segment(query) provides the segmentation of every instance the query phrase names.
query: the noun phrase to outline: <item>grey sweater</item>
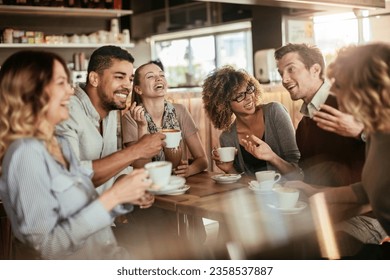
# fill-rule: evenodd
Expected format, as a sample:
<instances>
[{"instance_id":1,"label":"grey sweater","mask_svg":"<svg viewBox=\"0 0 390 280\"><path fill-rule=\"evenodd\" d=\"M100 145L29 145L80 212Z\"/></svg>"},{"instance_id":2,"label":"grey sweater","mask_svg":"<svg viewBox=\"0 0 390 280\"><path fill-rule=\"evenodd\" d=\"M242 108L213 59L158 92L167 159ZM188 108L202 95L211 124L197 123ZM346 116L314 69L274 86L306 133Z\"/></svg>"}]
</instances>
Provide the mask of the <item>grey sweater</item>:
<instances>
[{"instance_id":1,"label":"grey sweater","mask_svg":"<svg viewBox=\"0 0 390 280\"><path fill-rule=\"evenodd\" d=\"M265 141L277 155L286 161L297 165L300 157L300 153L297 146L295 138L295 131L290 117L286 108L281 104L277 102L273 102L262 105L265 127ZM232 146L237 148L238 152L234 161L234 168L239 172L244 172L249 176L255 176L253 172L248 167L244 161L240 148L237 133L236 121L234 122L228 131L224 131L220 136L220 143L222 147L227 146ZM267 170L276 170L276 168L267 162Z\"/></svg>"},{"instance_id":2,"label":"grey sweater","mask_svg":"<svg viewBox=\"0 0 390 280\"><path fill-rule=\"evenodd\" d=\"M380 133L375 133L369 137L366 145L367 149L365 164L363 168L362 178L362 182L354 184L352 186L361 203L365 203L369 202L372 207L374 213L380 223L388 235L390 235L390 172L389 174L390 166L390 134Z\"/></svg>"}]
</instances>

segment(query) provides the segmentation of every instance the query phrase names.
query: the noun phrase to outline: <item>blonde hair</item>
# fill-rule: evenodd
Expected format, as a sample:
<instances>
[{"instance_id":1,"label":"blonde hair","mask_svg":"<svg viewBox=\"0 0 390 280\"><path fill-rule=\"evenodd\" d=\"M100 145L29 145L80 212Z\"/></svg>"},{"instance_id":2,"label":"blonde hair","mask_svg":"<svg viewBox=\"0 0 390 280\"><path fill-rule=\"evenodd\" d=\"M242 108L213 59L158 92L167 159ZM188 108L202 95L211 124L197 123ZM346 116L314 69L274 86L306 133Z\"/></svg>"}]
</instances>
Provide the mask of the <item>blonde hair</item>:
<instances>
[{"instance_id":1,"label":"blonde hair","mask_svg":"<svg viewBox=\"0 0 390 280\"><path fill-rule=\"evenodd\" d=\"M237 94L241 87L251 83L255 88L254 96L256 104L260 103L263 90L260 84L253 76L248 74L245 70L241 69L237 70L232 66L226 65L211 72L204 81L203 86L202 101L203 99L204 108L208 116L212 122L215 128L223 130L229 129L235 118L230 103L235 94Z\"/></svg>"},{"instance_id":2,"label":"blonde hair","mask_svg":"<svg viewBox=\"0 0 390 280\"><path fill-rule=\"evenodd\" d=\"M364 124L366 133L389 130L390 126L390 45L383 43L375 43L359 46L350 46L340 50L334 62L329 65L328 70L328 77L334 80L334 86L338 90L337 98L341 108L342 108Z\"/></svg>"},{"instance_id":3,"label":"blonde hair","mask_svg":"<svg viewBox=\"0 0 390 280\"><path fill-rule=\"evenodd\" d=\"M10 56L4 63L0 70L0 102L2 109L0 112L0 162L1 164L5 153L10 144L16 139L34 137L45 141L49 148L52 141L54 128L51 129L45 118L48 107L49 96L44 88L51 82L53 75L54 61L59 61L67 72L66 64L61 57L53 53L38 51L20 51Z\"/></svg>"}]
</instances>

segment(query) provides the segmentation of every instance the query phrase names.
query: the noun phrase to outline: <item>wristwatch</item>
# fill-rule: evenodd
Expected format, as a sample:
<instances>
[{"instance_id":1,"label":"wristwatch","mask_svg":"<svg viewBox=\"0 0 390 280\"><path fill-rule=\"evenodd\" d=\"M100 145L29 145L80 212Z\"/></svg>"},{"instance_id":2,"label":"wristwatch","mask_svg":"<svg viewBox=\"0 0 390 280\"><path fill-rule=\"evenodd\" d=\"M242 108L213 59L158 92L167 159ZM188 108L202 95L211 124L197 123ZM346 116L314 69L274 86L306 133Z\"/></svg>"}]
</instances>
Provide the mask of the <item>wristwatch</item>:
<instances>
[{"instance_id":1,"label":"wristwatch","mask_svg":"<svg viewBox=\"0 0 390 280\"><path fill-rule=\"evenodd\" d=\"M367 138L366 133L363 131L362 131L359 136L362 141L365 142L366 142Z\"/></svg>"}]
</instances>

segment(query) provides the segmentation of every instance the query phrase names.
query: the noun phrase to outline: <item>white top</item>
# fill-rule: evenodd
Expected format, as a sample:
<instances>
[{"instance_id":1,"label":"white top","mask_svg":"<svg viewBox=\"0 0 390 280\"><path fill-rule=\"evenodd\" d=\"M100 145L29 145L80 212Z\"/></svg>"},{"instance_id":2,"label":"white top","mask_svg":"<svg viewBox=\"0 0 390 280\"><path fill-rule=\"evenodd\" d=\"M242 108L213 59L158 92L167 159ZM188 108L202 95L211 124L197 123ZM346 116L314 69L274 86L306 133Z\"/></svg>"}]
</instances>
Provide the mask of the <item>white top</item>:
<instances>
[{"instance_id":1,"label":"white top","mask_svg":"<svg viewBox=\"0 0 390 280\"><path fill-rule=\"evenodd\" d=\"M92 169L92 161L98 159L103 158L117 151L117 111L110 111L108 115L104 118L102 123L103 129L103 136L99 131L99 125L100 117L88 96L79 85L75 91L75 95L71 97L69 108L70 110L70 118L56 126L56 133L65 137L70 143L76 155L83 165ZM105 190L112 186L115 180L119 175L129 173L132 169L128 167L97 188L97 190L100 194Z\"/></svg>"}]
</instances>

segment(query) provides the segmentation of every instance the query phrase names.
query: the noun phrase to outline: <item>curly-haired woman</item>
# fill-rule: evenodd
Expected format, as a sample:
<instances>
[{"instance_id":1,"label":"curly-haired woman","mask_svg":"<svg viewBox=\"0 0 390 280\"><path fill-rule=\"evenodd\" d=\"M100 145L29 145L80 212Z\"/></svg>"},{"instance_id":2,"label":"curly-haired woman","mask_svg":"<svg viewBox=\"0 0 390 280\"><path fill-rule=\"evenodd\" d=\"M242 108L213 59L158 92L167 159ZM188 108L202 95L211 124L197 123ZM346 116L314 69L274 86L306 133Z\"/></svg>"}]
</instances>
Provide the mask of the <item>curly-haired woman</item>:
<instances>
[{"instance_id":1,"label":"curly-haired woman","mask_svg":"<svg viewBox=\"0 0 390 280\"><path fill-rule=\"evenodd\" d=\"M224 163L220 162L218 153L213 153L212 157L220 169L228 173L244 172L250 176L254 176L255 172L265 170L276 170L287 178L298 176L298 162L300 154L296 144L294 127L287 111L282 104L275 102L264 104L260 102L263 91L258 81L244 70L237 70L231 66L225 66L211 72L206 78L203 84L203 98L204 107L215 128L223 130L220 139L220 145L236 147L237 153L233 162Z\"/></svg>"}]
</instances>

